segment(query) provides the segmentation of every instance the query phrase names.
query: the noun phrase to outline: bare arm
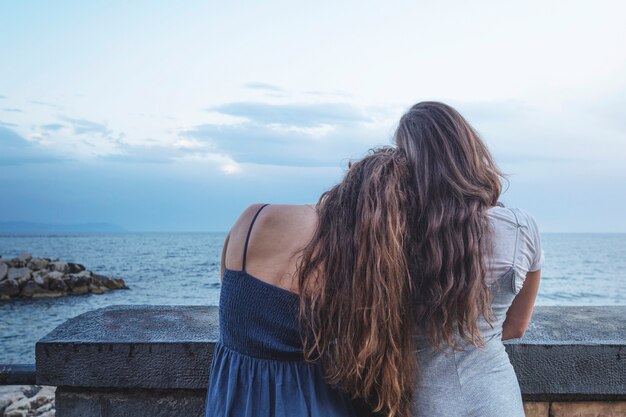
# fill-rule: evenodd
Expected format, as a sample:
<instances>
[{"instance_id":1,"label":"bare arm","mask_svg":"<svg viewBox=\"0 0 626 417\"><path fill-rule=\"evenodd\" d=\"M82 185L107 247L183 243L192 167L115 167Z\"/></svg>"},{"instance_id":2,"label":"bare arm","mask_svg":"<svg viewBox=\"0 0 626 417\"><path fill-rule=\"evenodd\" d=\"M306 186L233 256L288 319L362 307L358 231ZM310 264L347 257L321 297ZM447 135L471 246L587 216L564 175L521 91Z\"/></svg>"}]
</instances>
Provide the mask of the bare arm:
<instances>
[{"instance_id":1,"label":"bare arm","mask_svg":"<svg viewBox=\"0 0 626 417\"><path fill-rule=\"evenodd\" d=\"M541 269L536 271L528 272L522 288L513 301L507 312L506 318L503 324L502 340L522 337L525 333L531 318L535 301L539 287Z\"/></svg>"},{"instance_id":2,"label":"bare arm","mask_svg":"<svg viewBox=\"0 0 626 417\"><path fill-rule=\"evenodd\" d=\"M225 263L226 253L227 248L230 237L230 232L229 232L226 237L223 247L221 255L221 260L220 277L220 281L222 281L225 267Z\"/></svg>"}]
</instances>

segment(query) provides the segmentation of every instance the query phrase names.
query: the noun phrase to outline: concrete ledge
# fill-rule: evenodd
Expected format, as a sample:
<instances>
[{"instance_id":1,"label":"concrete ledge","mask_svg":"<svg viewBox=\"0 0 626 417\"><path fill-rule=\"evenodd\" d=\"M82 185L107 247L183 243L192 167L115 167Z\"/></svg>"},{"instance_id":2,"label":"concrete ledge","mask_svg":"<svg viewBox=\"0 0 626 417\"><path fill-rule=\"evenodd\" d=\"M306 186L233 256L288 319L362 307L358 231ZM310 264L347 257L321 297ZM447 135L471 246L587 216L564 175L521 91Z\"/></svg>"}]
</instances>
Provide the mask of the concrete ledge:
<instances>
[{"instance_id":1,"label":"concrete ledge","mask_svg":"<svg viewBox=\"0 0 626 417\"><path fill-rule=\"evenodd\" d=\"M36 343L37 384L57 386L108 388L183 389L206 389L214 345L219 335L218 308L201 306L138 306L118 305L90 311L66 321Z\"/></svg>"},{"instance_id":2,"label":"concrete ledge","mask_svg":"<svg viewBox=\"0 0 626 417\"><path fill-rule=\"evenodd\" d=\"M0 385L34 385L36 382L36 372L34 364L12 364L8 365L0 364Z\"/></svg>"},{"instance_id":3,"label":"concrete ledge","mask_svg":"<svg viewBox=\"0 0 626 417\"><path fill-rule=\"evenodd\" d=\"M532 322L524 338L507 342L506 348L519 380L521 389L525 400L542 401L599 400L613 400L626 398L626 334L626 306L614 307L537 307L533 316Z\"/></svg>"},{"instance_id":4,"label":"concrete ledge","mask_svg":"<svg viewBox=\"0 0 626 417\"><path fill-rule=\"evenodd\" d=\"M162 417L183 416L187 417L204 415L206 391L200 390L128 390L112 390L82 389L63 387L59 387L56 391L55 399L57 416L80 417L106 417L117 416L138 417L142 416L151 417Z\"/></svg>"},{"instance_id":5,"label":"concrete ledge","mask_svg":"<svg viewBox=\"0 0 626 417\"><path fill-rule=\"evenodd\" d=\"M65 322L36 343L37 384L58 386L70 396L79 392L69 388L102 389L102 398L106 398L105 390L206 390L214 343L218 340L218 308L202 306L138 306L116 305L88 312ZM525 399L539 401L626 399L626 362L623 357L626 353L626 306L614 307L537 307L529 330L524 338L507 343L507 350L517 374Z\"/></svg>"}]
</instances>

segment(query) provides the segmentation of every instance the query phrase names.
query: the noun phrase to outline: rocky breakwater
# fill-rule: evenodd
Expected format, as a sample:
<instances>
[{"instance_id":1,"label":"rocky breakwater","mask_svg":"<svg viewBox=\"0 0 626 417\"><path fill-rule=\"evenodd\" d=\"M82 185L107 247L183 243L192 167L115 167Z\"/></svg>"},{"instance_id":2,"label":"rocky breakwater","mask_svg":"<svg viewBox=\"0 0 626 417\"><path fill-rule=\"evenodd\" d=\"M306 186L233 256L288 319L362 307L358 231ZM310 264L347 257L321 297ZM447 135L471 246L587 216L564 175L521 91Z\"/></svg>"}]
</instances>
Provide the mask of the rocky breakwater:
<instances>
[{"instance_id":1,"label":"rocky breakwater","mask_svg":"<svg viewBox=\"0 0 626 417\"><path fill-rule=\"evenodd\" d=\"M88 271L83 265L75 263L67 263L58 259L54 260L46 258L34 258L28 253L24 253L13 259L0 258L0 301L15 298L57 297L67 295L77 295L89 293L100 294L113 289L128 289L123 280L118 278L108 277Z\"/></svg>"},{"instance_id":2,"label":"rocky breakwater","mask_svg":"<svg viewBox=\"0 0 626 417\"><path fill-rule=\"evenodd\" d=\"M0 416L7 417L55 417L55 387L26 385L24 386L0 386Z\"/></svg>"}]
</instances>

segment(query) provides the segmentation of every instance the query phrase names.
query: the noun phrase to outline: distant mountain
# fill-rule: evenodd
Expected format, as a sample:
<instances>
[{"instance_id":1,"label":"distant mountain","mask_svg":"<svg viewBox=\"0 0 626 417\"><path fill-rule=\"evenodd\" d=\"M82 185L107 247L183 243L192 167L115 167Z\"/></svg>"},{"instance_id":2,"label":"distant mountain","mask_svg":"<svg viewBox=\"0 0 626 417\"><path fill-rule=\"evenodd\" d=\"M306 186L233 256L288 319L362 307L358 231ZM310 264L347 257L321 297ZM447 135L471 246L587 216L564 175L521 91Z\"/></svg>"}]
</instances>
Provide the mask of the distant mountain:
<instances>
[{"instance_id":1,"label":"distant mountain","mask_svg":"<svg viewBox=\"0 0 626 417\"><path fill-rule=\"evenodd\" d=\"M22 222L0 222L0 233L83 233L106 232L125 232L127 230L120 226L108 223L93 223L71 224L52 224L44 223Z\"/></svg>"}]
</instances>

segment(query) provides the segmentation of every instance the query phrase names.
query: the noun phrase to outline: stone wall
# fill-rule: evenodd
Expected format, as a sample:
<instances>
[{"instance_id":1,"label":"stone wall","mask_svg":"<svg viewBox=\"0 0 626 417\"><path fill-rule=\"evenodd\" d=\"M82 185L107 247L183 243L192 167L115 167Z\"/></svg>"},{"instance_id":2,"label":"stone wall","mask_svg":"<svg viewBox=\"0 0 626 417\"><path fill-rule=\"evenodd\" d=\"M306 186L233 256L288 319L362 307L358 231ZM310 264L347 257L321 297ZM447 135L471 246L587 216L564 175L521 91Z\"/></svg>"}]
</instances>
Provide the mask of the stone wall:
<instances>
[{"instance_id":1,"label":"stone wall","mask_svg":"<svg viewBox=\"0 0 626 417\"><path fill-rule=\"evenodd\" d=\"M203 416L209 369L214 345L219 335L217 307L193 306L132 306L118 305L92 311L68 320L38 341L36 347L37 384L55 386L57 417L154 417ZM528 416L540 417L626 417L626 366L622 356L626 353L626 307L537 307L525 338L507 342L507 350L519 379Z\"/></svg>"}]
</instances>

